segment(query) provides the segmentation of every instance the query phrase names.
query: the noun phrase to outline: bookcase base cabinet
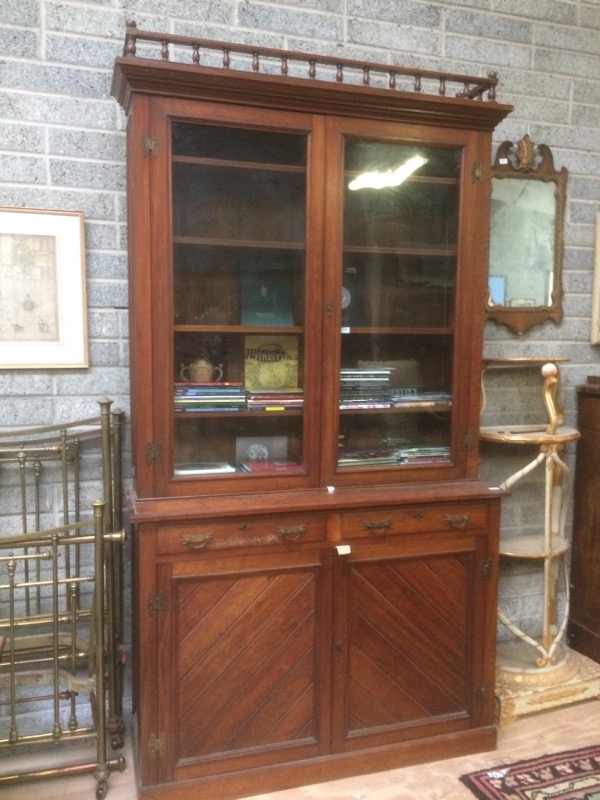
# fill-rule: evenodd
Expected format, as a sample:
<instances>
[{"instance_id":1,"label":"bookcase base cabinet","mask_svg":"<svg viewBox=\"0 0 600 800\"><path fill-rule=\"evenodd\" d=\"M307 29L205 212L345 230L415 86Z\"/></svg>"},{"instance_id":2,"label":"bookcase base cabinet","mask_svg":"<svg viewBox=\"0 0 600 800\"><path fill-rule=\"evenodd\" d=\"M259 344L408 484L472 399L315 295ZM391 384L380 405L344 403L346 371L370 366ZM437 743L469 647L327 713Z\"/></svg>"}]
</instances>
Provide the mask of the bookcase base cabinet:
<instances>
[{"instance_id":1,"label":"bookcase base cabinet","mask_svg":"<svg viewBox=\"0 0 600 800\"><path fill-rule=\"evenodd\" d=\"M143 797L192 799L200 788L222 798L237 798L272 790L494 748L493 690L498 501L481 486L476 494L459 502L417 502L413 491L409 502L355 504L331 501L321 510L308 492L295 513L276 514L257 507L205 518L134 520L137 572L137 748Z\"/></svg>"}]
</instances>

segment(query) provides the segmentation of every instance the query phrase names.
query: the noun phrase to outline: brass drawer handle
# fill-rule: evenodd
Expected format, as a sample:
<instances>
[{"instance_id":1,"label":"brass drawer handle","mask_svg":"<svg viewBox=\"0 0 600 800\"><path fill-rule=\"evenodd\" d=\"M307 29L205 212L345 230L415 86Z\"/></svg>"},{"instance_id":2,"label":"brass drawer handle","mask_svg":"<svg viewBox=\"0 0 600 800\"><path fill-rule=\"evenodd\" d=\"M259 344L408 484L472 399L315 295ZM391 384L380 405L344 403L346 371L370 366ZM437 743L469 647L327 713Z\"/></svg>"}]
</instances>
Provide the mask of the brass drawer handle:
<instances>
[{"instance_id":1,"label":"brass drawer handle","mask_svg":"<svg viewBox=\"0 0 600 800\"><path fill-rule=\"evenodd\" d=\"M299 525L297 526L281 527L276 529L276 534L281 537L289 541L297 541L300 537L306 533L307 527L306 525Z\"/></svg>"},{"instance_id":2,"label":"brass drawer handle","mask_svg":"<svg viewBox=\"0 0 600 800\"><path fill-rule=\"evenodd\" d=\"M454 528L463 528L469 522L470 516L469 514L462 514L460 515L447 515L444 519L447 524Z\"/></svg>"},{"instance_id":3,"label":"brass drawer handle","mask_svg":"<svg viewBox=\"0 0 600 800\"><path fill-rule=\"evenodd\" d=\"M364 529L371 532L376 535L382 533L390 527L390 520L376 520L374 521L363 521L363 527Z\"/></svg>"},{"instance_id":4,"label":"brass drawer handle","mask_svg":"<svg viewBox=\"0 0 600 800\"><path fill-rule=\"evenodd\" d=\"M214 541L213 534L209 532L205 534L193 536L181 536L181 543L194 549L201 549L205 547L210 543Z\"/></svg>"}]
</instances>

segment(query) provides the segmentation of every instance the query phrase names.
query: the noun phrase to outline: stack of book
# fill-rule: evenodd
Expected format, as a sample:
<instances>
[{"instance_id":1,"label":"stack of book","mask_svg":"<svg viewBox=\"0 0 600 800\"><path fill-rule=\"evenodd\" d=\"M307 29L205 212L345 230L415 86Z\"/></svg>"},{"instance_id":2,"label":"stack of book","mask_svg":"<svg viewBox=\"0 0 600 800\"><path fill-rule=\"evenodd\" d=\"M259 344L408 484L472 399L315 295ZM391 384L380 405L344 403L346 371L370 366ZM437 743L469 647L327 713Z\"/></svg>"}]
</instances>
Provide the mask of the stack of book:
<instances>
[{"instance_id":1,"label":"stack of book","mask_svg":"<svg viewBox=\"0 0 600 800\"><path fill-rule=\"evenodd\" d=\"M423 387L413 387L414 391L407 392L406 387L401 389L392 389L391 396L392 402L395 407L437 408L451 405L451 394L443 392L427 392L423 391Z\"/></svg>"},{"instance_id":2,"label":"stack of book","mask_svg":"<svg viewBox=\"0 0 600 800\"><path fill-rule=\"evenodd\" d=\"M227 383L223 382L211 383L175 382L174 408L176 412L221 411L231 411L246 410L246 392L242 383Z\"/></svg>"},{"instance_id":3,"label":"stack of book","mask_svg":"<svg viewBox=\"0 0 600 800\"><path fill-rule=\"evenodd\" d=\"M263 391L257 390L248 392L247 403L248 410L269 411L281 411L293 409L300 409L303 407L304 399L302 390L296 389L272 391L268 390Z\"/></svg>"},{"instance_id":4,"label":"stack of book","mask_svg":"<svg viewBox=\"0 0 600 800\"><path fill-rule=\"evenodd\" d=\"M397 451L398 463L403 464L419 464L447 462L450 456L450 448L446 446L421 446L423 447L404 448Z\"/></svg>"},{"instance_id":5,"label":"stack of book","mask_svg":"<svg viewBox=\"0 0 600 800\"><path fill-rule=\"evenodd\" d=\"M392 450L382 447L377 447L373 448L365 448L342 451L339 457L338 462L339 467L367 467L397 465L398 461L397 454Z\"/></svg>"},{"instance_id":6,"label":"stack of book","mask_svg":"<svg viewBox=\"0 0 600 800\"><path fill-rule=\"evenodd\" d=\"M302 470L302 464L288 459L258 459L246 459L239 462L240 466L243 471L253 473L286 472L292 472Z\"/></svg>"},{"instance_id":7,"label":"stack of book","mask_svg":"<svg viewBox=\"0 0 600 800\"><path fill-rule=\"evenodd\" d=\"M450 447L438 446L427 446L395 449L382 446L371 448L357 449L341 452L338 463L340 467L371 467L378 466L432 464L447 462L450 456Z\"/></svg>"},{"instance_id":8,"label":"stack of book","mask_svg":"<svg viewBox=\"0 0 600 800\"><path fill-rule=\"evenodd\" d=\"M388 408L392 407L390 382L393 368L341 368L340 373L340 409L358 409L365 408L369 409Z\"/></svg>"}]
</instances>

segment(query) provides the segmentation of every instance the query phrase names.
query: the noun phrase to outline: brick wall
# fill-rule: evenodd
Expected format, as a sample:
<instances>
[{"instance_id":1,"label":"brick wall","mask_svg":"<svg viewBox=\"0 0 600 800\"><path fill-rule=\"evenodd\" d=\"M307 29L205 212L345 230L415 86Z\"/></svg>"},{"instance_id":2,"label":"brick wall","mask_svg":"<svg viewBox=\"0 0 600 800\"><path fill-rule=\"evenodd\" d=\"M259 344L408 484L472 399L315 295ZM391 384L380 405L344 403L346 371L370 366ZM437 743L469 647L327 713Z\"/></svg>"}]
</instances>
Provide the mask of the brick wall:
<instances>
[{"instance_id":1,"label":"brick wall","mask_svg":"<svg viewBox=\"0 0 600 800\"><path fill-rule=\"evenodd\" d=\"M520 338L490 322L486 329L486 353L505 356L545 355L569 357L563 371L563 399L570 424L575 420L575 386L600 369L600 348L589 345L596 213L600 212L600 4L595 0L461 0L452 3L429 0L166 0L5 0L0 5L0 206L82 210L85 218L90 350L89 370L0 371L0 425L43 424L97 413L95 398L107 395L128 411L127 284L124 118L110 92L113 58L121 52L125 20L134 18L141 28L303 50L473 74L500 73L498 100L513 104L516 111L496 130L496 141L519 140L527 131L534 142L551 146L557 166L569 169L564 261L565 317L561 326L545 323ZM505 409L530 415L536 376L519 374L491 384L488 394L487 421L500 420ZM482 472L500 480L511 464L505 458L488 458L484 450ZM528 500L509 513L508 520L526 516ZM518 581L503 589L506 597L518 597Z\"/></svg>"}]
</instances>

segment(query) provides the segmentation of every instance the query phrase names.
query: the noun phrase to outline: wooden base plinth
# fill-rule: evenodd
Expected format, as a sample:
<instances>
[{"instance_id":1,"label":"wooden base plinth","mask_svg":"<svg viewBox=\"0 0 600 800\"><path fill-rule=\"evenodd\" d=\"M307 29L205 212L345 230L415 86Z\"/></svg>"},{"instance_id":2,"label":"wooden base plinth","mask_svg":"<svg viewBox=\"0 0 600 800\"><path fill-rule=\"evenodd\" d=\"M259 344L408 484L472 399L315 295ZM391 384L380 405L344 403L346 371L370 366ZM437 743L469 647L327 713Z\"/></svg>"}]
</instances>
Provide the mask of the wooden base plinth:
<instances>
[{"instance_id":1,"label":"wooden base plinth","mask_svg":"<svg viewBox=\"0 0 600 800\"><path fill-rule=\"evenodd\" d=\"M519 717L595 698L600 700L600 665L563 645L557 653L556 661L553 665L539 668L535 663L537 653L531 646L519 642L498 645L496 676L496 722L500 725L509 724Z\"/></svg>"}]
</instances>

